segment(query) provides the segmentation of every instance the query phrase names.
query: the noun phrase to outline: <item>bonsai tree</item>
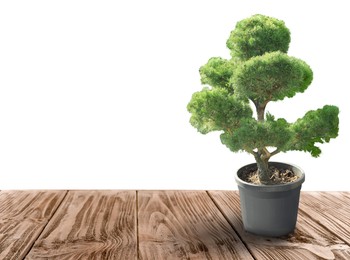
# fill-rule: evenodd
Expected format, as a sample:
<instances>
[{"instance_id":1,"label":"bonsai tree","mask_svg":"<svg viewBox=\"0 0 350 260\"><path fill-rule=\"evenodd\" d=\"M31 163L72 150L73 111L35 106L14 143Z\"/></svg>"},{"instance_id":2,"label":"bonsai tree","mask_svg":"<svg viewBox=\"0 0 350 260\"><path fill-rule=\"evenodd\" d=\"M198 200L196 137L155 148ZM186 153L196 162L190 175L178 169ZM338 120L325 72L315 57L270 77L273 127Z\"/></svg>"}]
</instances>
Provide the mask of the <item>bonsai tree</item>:
<instances>
[{"instance_id":1,"label":"bonsai tree","mask_svg":"<svg viewBox=\"0 0 350 260\"><path fill-rule=\"evenodd\" d=\"M339 121L338 116L339 110L336 106L326 105L322 108L308 112L293 123L288 122L282 118L277 119L265 109L270 102L293 97L296 93L305 91L312 81L313 75L311 68L303 61L287 54L290 41L290 31L281 20L262 15L255 15L237 23L226 44L230 51L232 59L225 59L218 57L210 58L208 62L200 68L201 83L206 85L201 91L194 93L187 107L191 115L190 122L200 133L205 134L212 131L221 131L221 142L234 152L245 151L253 155L257 164L259 180L261 184L273 184L272 173L268 163L271 157L279 153L293 150L310 152L312 156L318 157L321 151L317 143L329 142L331 138L337 137ZM257 112L254 117L252 107Z\"/></svg>"}]
</instances>

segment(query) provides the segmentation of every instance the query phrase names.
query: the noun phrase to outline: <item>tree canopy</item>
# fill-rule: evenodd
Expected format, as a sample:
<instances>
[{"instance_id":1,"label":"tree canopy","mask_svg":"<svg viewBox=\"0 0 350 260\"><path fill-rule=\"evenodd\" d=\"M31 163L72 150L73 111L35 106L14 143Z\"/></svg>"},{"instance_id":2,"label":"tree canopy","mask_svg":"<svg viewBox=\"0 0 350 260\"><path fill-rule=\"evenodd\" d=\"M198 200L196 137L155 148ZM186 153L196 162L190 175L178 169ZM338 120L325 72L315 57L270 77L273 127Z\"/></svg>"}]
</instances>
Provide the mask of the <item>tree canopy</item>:
<instances>
[{"instance_id":1,"label":"tree canopy","mask_svg":"<svg viewBox=\"0 0 350 260\"><path fill-rule=\"evenodd\" d=\"M242 63L242 64L237 70L235 76L230 78L233 82L237 93L245 96L253 101L265 102L282 100L286 97L293 97L298 92L304 92L306 88L310 85L313 75L311 68L303 61L297 58L291 57L286 54L279 51L267 53L254 57Z\"/></svg>"},{"instance_id":2,"label":"tree canopy","mask_svg":"<svg viewBox=\"0 0 350 260\"><path fill-rule=\"evenodd\" d=\"M226 43L226 45L231 51L231 56L246 60L256 56L262 55L268 52L279 51L287 53L290 41L290 31L285 25L283 21L270 17L258 14L238 22L235 28L231 33L229 38Z\"/></svg>"},{"instance_id":3,"label":"tree canopy","mask_svg":"<svg viewBox=\"0 0 350 260\"><path fill-rule=\"evenodd\" d=\"M190 123L200 132L204 134L213 131L221 131L221 142L234 152L246 151L254 155L260 170L265 169L258 163L267 163L270 157L278 153L294 150L310 152L312 156L319 156L321 151L317 143L329 142L331 138L337 137L339 125L339 109L335 106L328 105L316 110L307 112L304 116L292 124L281 118L277 119L272 115L264 113L268 102L282 100L286 97L290 98L305 91L313 80L313 73L309 65L303 61L287 54L290 40L290 32L283 21L270 17L258 14L238 22L226 43L231 52L231 59L229 60L218 57L213 57L204 65L200 69L201 83L206 85L201 91L194 93L187 107L191 114ZM254 103L258 118L253 118L253 112L248 101L249 99ZM273 147L274 151L269 152L268 147Z\"/></svg>"},{"instance_id":4,"label":"tree canopy","mask_svg":"<svg viewBox=\"0 0 350 260\"><path fill-rule=\"evenodd\" d=\"M248 103L240 99L235 95L230 95L228 91L224 89L211 89L206 88L201 91L194 93L192 97L192 101L188 104L188 109L192 114L190 121L192 125L198 129L198 131L204 134L213 131L221 130L229 132L239 129L243 118L252 118L253 113Z\"/></svg>"},{"instance_id":5,"label":"tree canopy","mask_svg":"<svg viewBox=\"0 0 350 260\"><path fill-rule=\"evenodd\" d=\"M199 71L201 78L201 84L207 84L215 88L223 88L227 89L231 93L233 93L233 87L230 81L233 74L234 67L234 63L232 61L228 60L218 57L214 57L209 59L208 63L202 66Z\"/></svg>"}]
</instances>

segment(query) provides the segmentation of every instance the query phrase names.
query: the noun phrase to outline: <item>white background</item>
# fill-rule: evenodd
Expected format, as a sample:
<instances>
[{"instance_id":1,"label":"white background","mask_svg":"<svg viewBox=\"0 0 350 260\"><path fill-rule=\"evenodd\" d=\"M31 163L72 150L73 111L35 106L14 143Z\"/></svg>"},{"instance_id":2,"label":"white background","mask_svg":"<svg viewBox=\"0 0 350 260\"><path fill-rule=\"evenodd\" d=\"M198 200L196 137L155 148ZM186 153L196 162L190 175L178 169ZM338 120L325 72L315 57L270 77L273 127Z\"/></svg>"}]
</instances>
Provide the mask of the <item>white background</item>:
<instances>
[{"instance_id":1,"label":"white background","mask_svg":"<svg viewBox=\"0 0 350 260\"><path fill-rule=\"evenodd\" d=\"M268 15L284 20L292 35L289 54L307 62L314 71L314 81L305 93L268 106L268 110L277 117L285 117L290 123L310 109L316 109L326 104L335 104L341 109L339 138L320 146L323 152L320 158L314 159L309 154L298 152L277 155L272 159L297 164L306 171L306 180L302 190L350 190L349 147L349 92L345 93L349 88L349 30L350 20L346 1L194 1L182 0L86 1L55 1L1 1L0 6L0 189L179 189L237 189L232 173L242 165L253 162L253 157L244 153L234 154L221 144L218 133L200 135L188 122L190 116L186 109L192 93L201 89L198 69L214 56L229 58L229 52L225 44L230 32L238 21L257 13Z\"/></svg>"}]
</instances>

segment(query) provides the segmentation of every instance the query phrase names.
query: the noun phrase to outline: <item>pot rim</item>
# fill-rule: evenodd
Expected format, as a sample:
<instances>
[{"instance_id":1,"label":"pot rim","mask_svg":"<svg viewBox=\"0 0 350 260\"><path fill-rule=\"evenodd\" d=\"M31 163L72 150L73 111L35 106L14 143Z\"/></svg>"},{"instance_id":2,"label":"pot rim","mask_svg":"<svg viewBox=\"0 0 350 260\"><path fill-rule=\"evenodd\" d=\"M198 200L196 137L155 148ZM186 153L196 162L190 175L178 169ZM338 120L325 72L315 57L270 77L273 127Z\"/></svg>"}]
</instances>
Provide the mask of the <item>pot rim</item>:
<instances>
[{"instance_id":1,"label":"pot rim","mask_svg":"<svg viewBox=\"0 0 350 260\"><path fill-rule=\"evenodd\" d=\"M235 179L237 184L239 188L244 188L250 190L258 191L271 192L278 192L285 191L293 189L300 187L305 180L305 174L303 170L298 166L290 163L280 162L271 161L268 165L275 165L273 166L279 165L286 166L292 169L294 173L300 177L296 181L289 183L272 185L268 185L260 184L260 185L249 183L244 181L239 177L239 173L248 168L252 168L258 164L254 163L253 163L245 165L244 166L239 168L235 173Z\"/></svg>"}]
</instances>

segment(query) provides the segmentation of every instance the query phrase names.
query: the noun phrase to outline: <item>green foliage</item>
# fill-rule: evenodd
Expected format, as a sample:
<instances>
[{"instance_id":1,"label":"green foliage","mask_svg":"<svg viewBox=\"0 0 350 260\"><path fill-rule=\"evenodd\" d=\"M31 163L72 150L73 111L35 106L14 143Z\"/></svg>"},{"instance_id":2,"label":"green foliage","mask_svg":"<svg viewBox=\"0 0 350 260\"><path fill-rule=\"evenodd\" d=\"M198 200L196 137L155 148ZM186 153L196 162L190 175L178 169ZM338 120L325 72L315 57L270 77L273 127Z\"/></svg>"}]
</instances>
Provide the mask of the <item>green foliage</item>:
<instances>
[{"instance_id":1,"label":"green foliage","mask_svg":"<svg viewBox=\"0 0 350 260\"><path fill-rule=\"evenodd\" d=\"M200 68L201 82L203 84L207 84L213 87L225 88L226 89L231 93L233 93L233 89L231 83L230 85L230 80L233 74L234 67L234 63L231 61L223 59L219 57L214 57L210 59L209 59L208 63L204 65Z\"/></svg>"},{"instance_id":2,"label":"green foliage","mask_svg":"<svg viewBox=\"0 0 350 260\"><path fill-rule=\"evenodd\" d=\"M268 102L282 100L286 97L292 97L299 92L304 92L311 83L313 78L312 70L304 61L287 55L290 38L290 33L284 22L267 16L255 15L238 23L227 41L227 46L231 51L232 60L228 60L217 57L212 58L200 68L201 82L211 86L193 94L192 98L187 107L191 115L190 122L200 132L205 134L211 131L221 131L221 142L234 152L243 150L253 154L258 164L267 163L270 157L282 151L296 150L310 152L312 156L318 157L322 150L314 144L328 142L333 138L337 137L339 124L339 109L334 106L327 105L320 109L308 112L294 123L290 123L283 119L276 119L270 114L265 114L265 109ZM248 100L249 99L254 103L258 118L254 119ZM269 180L268 171L266 167L266 173L262 174L265 180ZM274 151L268 152L268 147L274 147Z\"/></svg>"},{"instance_id":3,"label":"green foliage","mask_svg":"<svg viewBox=\"0 0 350 260\"><path fill-rule=\"evenodd\" d=\"M204 88L202 91L194 93L187 107L188 110L192 115L189 122L202 133L205 134L211 131L220 130L232 131L238 128L242 118L252 118L252 110L247 102L238 98L234 95L230 95L226 89L212 89Z\"/></svg>"},{"instance_id":4,"label":"green foliage","mask_svg":"<svg viewBox=\"0 0 350 260\"><path fill-rule=\"evenodd\" d=\"M235 88L238 93L254 101L264 102L280 100L284 99L286 97L293 97L298 92L303 92L311 83L313 76L312 70L306 63L299 59L291 57L284 53L278 51L276 52L267 53L261 56L254 57L242 63L242 65L237 69L235 77L231 78L234 82Z\"/></svg>"},{"instance_id":5,"label":"green foliage","mask_svg":"<svg viewBox=\"0 0 350 260\"><path fill-rule=\"evenodd\" d=\"M290 31L285 25L283 21L270 17L258 14L238 22L235 28L231 33L229 38L226 43L227 47L231 50L231 56L246 60L252 57L262 55L268 52L280 51L285 53L288 51L290 40Z\"/></svg>"},{"instance_id":6,"label":"green foliage","mask_svg":"<svg viewBox=\"0 0 350 260\"><path fill-rule=\"evenodd\" d=\"M317 157L320 155L321 151L319 147L315 146L315 143L320 143L329 142L331 138L335 138L338 136L339 126L339 117L338 119L339 109L335 106L325 105L322 109L318 109L314 111L310 111L306 113L304 117L298 119L291 127L293 134L293 138L288 146L289 150L294 150L305 151L310 152L312 156Z\"/></svg>"},{"instance_id":7,"label":"green foliage","mask_svg":"<svg viewBox=\"0 0 350 260\"><path fill-rule=\"evenodd\" d=\"M262 149L269 146L277 147L281 150L287 149L288 143L292 136L290 125L286 120L282 119L274 120L272 116L270 119L262 122L256 120L251 118L242 120L240 127L236 131L230 132L226 132L222 133L220 137L223 144L225 144L231 151L236 152L240 150L245 150L249 152L253 151L255 149Z\"/></svg>"}]
</instances>

